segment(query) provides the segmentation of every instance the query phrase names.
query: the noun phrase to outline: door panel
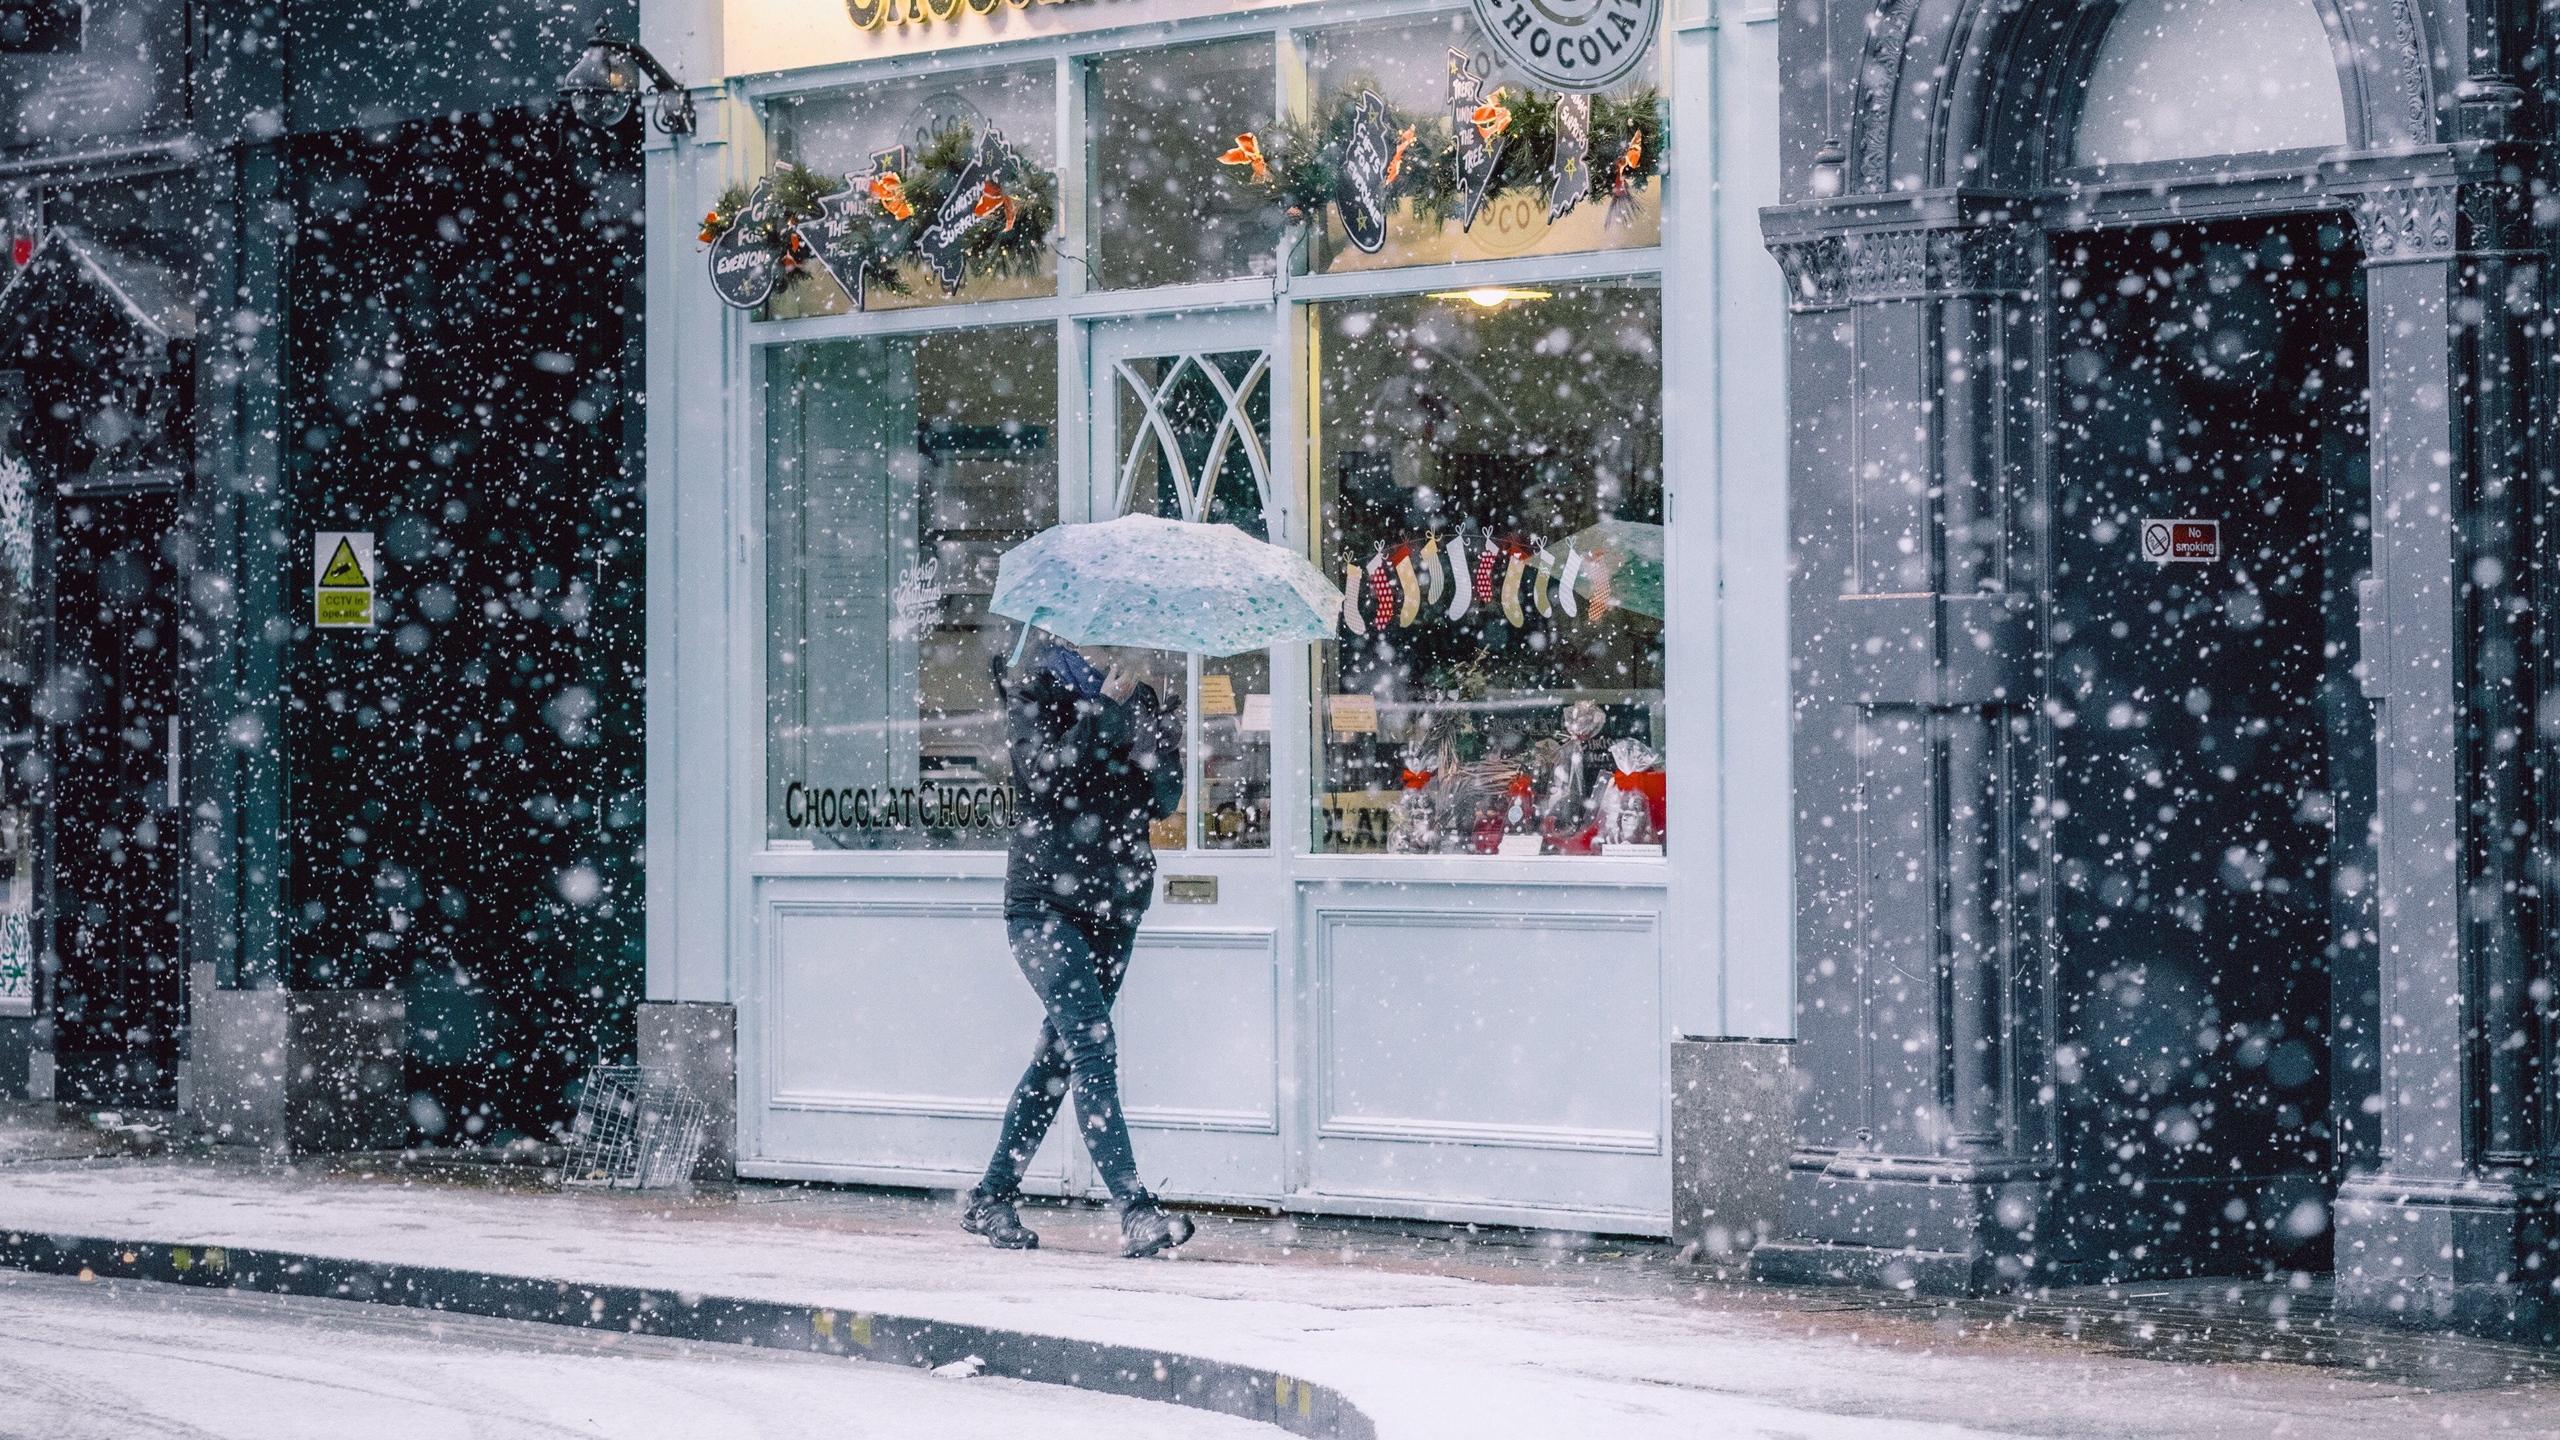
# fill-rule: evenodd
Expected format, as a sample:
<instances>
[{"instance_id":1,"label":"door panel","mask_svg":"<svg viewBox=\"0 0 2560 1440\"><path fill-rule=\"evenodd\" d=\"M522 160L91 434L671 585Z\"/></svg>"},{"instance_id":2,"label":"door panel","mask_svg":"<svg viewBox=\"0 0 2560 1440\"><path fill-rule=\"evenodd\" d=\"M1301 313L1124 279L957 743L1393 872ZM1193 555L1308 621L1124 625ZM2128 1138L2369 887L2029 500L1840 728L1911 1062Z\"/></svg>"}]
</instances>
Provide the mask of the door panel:
<instances>
[{"instance_id":1,"label":"door panel","mask_svg":"<svg viewBox=\"0 0 2560 1440\"><path fill-rule=\"evenodd\" d=\"M1273 656L1257 653L1221 658L1163 656L1154 661L1184 713L1186 783L1182 813L1157 827L1159 884L1118 1009L1125 1094L1142 1174L1150 1186L1174 1197L1272 1201L1285 1193L1280 1076L1284 1051L1281 1007L1285 876L1270 850L1273 832ZM1284 529L1270 449L1274 320L1267 310L1098 324L1091 329L1092 512L1098 519L1131 512L1233 525L1262 539ZM1080 1148L1069 1158L1081 1185L1099 1194ZM1182 894L1215 900L1176 901L1161 877L1183 877Z\"/></svg>"},{"instance_id":2,"label":"door panel","mask_svg":"<svg viewBox=\"0 0 2560 1440\"><path fill-rule=\"evenodd\" d=\"M1006 1101L1032 1052L1042 1008L1010 960L997 884L983 881L958 894L950 884L776 881L762 906L764 979L742 1022L752 1062L742 1078L761 1117L753 1153L761 1161L889 1183L965 1185L977 1180L995 1146ZM1057 1126L1025 1180L1033 1192L1056 1193L1073 1130L1072 1122Z\"/></svg>"},{"instance_id":3,"label":"door panel","mask_svg":"<svg viewBox=\"0 0 2560 1440\"><path fill-rule=\"evenodd\" d=\"M1317 1029L1312 1187L1329 1197L1368 1198L1390 1213L1506 1215L1532 1223L1557 1223L1567 1214L1615 1216L1614 1229L1654 1229L1669 1194L1669 1160L1663 1125L1667 1059L1662 1046L1659 898L1614 891L1415 886L1379 883L1310 888L1304 922Z\"/></svg>"},{"instance_id":4,"label":"door panel","mask_svg":"<svg viewBox=\"0 0 2560 1440\"><path fill-rule=\"evenodd\" d=\"M176 809L171 763L177 675L178 576L165 548L175 532L179 501L173 491L69 497L56 503L54 659L37 703L50 724L54 943L62 962L57 987L55 1051L62 1096L85 1104L164 1105L172 1102L183 1000L179 954L179 858L185 831Z\"/></svg>"},{"instance_id":5,"label":"door panel","mask_svg":"<svg viewBox=\"0 0 2560 1440\"><path fill-rule=\"evenodd\" d=\"M2058 1057L2065 1165L2076 1198L2050 1246L2063 1261L2149 1254L2154 1264L2223 1270L2266 1256L2326 1268L2325 1198L2332 1183L2332 963L2370 956L2371 714L2354 689L2354 576L2366 563L2362 272L2340 225L2309 220L2267 226L2172 226L2062 239L2054 608L2054 882L2064 1021ZM2154 561L2143 547L2146 518L2218 521L2221 555L2204 564Z\"/></svg>"},{"instance_id":6,"label":"door panel","mask_svg":"<svg viewBox=\"0 0 2560 1440\"><path fill-rule=\"evenodd\" d=\"M1280 1138L1277 937L1268 929L1222 929L1191 923L1187 905L1167 912L1161 902L1141 933L1115 1020L1121 1039L1123 1095L1143 1178L1151 1189L1170 1195L1270 1200L1282 1193L1277 1170Z\"/></svg>"}]
</instances>

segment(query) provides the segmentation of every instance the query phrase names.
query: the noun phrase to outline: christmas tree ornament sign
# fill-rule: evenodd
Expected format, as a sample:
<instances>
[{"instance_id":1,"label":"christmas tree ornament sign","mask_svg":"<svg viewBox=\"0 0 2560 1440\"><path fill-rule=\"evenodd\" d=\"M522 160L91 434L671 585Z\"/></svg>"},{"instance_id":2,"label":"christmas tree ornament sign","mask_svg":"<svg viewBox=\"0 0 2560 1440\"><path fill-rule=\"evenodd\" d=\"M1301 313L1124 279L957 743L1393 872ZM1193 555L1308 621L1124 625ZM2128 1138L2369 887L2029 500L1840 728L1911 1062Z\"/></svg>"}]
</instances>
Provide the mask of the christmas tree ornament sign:
<instances>
[{"instance_id":1,"label":"christmas tree ornament sign","mask_svg":"<svg viewBox=\"0 0 2560 1440\"><path fill-rule=\"evenodd\" d=\"M1585 93L1607 89L1635 71L1647 54L1659 24L1663 0L1473 0L1477 20L1505 60L1537 82L1566 92Z\"/></svg>"}]
</instances>

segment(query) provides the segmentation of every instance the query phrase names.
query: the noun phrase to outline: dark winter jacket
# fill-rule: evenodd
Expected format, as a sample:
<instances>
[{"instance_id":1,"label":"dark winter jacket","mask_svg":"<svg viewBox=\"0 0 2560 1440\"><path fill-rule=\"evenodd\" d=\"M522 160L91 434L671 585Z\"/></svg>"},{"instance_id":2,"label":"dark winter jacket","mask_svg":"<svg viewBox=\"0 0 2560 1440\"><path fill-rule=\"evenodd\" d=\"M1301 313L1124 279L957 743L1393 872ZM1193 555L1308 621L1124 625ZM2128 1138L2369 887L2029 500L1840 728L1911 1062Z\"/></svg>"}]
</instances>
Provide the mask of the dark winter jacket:
<instances>
[{"instance_id":1,"label":"dark winter jacket","mask_svg":"<svg viewBox=\"0 0 2560 1440\"><path fill-rule=\"evenodd\" d=\"M1155 866L1147 826L1179 809L1183 780L1180 752L1152 688L1140 684L1125 702L1115 703L1099 693L1099 678L1071 651L1054 649L1009 675L999 665L996 680L1005 704L1015 800L1015 825L1009 844L1006 898L1009 912L1039 906L1134 920L1150 901Z\"/></svg>"}]
</instances>

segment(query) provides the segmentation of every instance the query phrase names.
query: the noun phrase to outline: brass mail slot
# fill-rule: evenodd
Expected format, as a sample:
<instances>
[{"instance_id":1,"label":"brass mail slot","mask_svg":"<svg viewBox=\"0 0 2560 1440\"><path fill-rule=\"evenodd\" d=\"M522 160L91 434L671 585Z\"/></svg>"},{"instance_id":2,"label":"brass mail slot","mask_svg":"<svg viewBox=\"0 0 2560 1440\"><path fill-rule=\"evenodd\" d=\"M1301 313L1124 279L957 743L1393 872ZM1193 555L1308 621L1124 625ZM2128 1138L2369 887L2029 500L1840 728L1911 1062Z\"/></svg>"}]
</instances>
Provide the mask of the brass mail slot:
<instances>
[{"instance_id":1,"label":"brass mail slot","mask_svg":"<svg viewBox=\"0 0 2560 1440\"><path fill-rule=\"evenodd\" d=\"M1170 903L1193 904L1218 904L1218 877L1213 875L1201 876L1177 876L1169 875L1164 878L1164 898Z\"/></svg>"}]
</instances>

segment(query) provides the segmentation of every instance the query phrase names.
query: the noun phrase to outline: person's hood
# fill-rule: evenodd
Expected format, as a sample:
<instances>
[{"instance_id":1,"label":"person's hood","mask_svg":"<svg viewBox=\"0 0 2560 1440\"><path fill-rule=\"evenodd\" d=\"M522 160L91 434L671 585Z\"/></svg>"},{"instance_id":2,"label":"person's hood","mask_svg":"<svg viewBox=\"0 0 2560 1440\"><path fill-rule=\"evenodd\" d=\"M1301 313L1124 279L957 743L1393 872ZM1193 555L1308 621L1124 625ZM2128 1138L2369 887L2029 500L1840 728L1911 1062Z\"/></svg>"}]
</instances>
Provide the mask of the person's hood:
<instances>
[{"instance_id":1,"label":"person's hood","mask_svg":"<svg viewBox=\"0 0 2560 1440\"><path fill-rule=\"evenodd\" d=\"M1046 647L1039 658L1038 668L1054 678L1072 693L1085 698L1100 696L1106 676L1080 653L1069 646L1053 642Z\"/></svg>"}]
</instances>

